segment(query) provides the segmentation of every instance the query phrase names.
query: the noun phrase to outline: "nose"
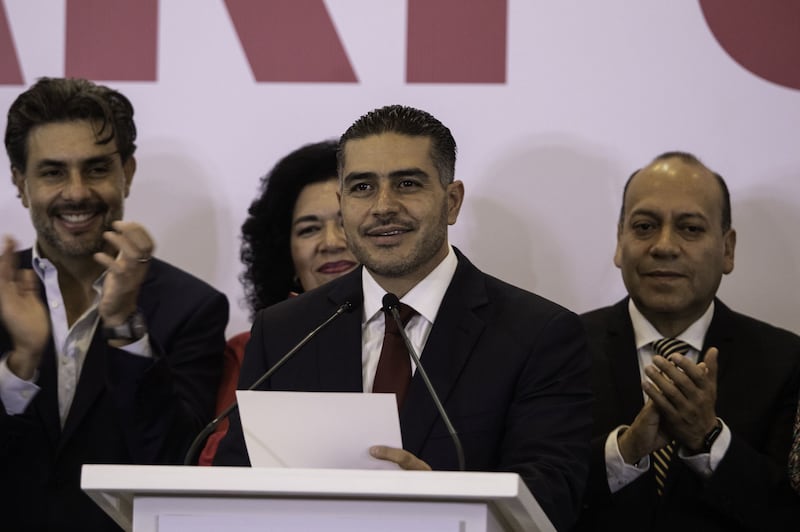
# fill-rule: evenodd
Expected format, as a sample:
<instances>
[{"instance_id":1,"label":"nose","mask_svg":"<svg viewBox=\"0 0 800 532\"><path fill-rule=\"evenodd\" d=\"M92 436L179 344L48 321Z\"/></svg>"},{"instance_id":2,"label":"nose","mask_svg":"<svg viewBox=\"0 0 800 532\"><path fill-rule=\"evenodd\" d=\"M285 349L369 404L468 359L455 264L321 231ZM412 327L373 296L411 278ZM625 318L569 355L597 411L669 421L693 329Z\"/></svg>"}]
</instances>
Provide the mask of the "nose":
<instances>
[{"instance_id":1,"label":"nose","mask_svg":"<svg viewBox=\"0 0 800 532\"><path fill-rule=\"evenodd\" d=\"M61 195L65 199L76 201L90 197L91 193L86 181L79 171L74 170L69 172Z\"/></svg>"},{"instance_id":2,"label":"nose","mask_svg":"<svg viewBox=\"0 0 800 532\"><path fill-rule=\"evenodd\" d=\"M399 209L399 205L394 188L388 183L381 183L378 188L372 210L375 216L383 216L396 214Z\"/></svg>"},{"instance_id":3,"label":"nose","mask_svg":"<svg viewBox=\"0 0 800 532\"><path fill-rule=\"evenodd\" d=\"M650 249L651 255L658 257L673 257L678 255L680 251L680 246L678 242L679 235L668 225L663 225L657 235Z\"/></svg>"},{"instance_id":4,"label":"nose","mask_svg":"<svg viewBox=\"0 0 800 532\"><path fill-rule=\"evenodd\" d=\"M346 242L344 232L340 222L337 220L329 220L323 225L322 234L321 248L323 251L332 252L340 251L346 248Z\"/></svg>"}]
</instances>

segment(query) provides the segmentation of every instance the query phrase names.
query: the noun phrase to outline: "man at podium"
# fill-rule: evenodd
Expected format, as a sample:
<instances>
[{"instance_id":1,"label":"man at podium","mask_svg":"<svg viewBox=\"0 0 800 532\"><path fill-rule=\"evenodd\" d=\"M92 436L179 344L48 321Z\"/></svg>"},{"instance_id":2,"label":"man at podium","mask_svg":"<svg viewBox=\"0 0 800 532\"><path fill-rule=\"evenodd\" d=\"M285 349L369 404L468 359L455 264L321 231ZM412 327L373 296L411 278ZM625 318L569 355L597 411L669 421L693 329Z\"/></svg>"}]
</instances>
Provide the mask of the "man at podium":
<instances>
[{"instance_id":1,"label":"man at podium","mask_svg":"<svg viewBox=\"0 0 800 532\"><path fill-rule=\"evenodd\" d=\"M577 315L551 302L485 274L448 242L448 226L456 222L464 196L464 183L454 179L456 144L448 128L425 111L396 105L377 109L361 117L340 137L339 188L342 221L350 248L363 267L308 293L265 309L257 315L243 364L239 387L246 390L296 344L295 343L347 302L354 307L322 331L258 389L273 390L367 392L395 392L398 402L403 448L374 447L369 450L376 459L392 461L405 469L457 470L460 466L455 447L429 392L411 361L402 336L407 335L463 444L465 469L477 471L509 471L519 473L557 529L566 530L574 523L587 475L591 410L589 363L585 334ZM233 414L229 434L221 444L215 462L222 465L248 465L239 414ZM388 293L398 297L403 331L382 302Z\"/></svg>"}]
</instances>

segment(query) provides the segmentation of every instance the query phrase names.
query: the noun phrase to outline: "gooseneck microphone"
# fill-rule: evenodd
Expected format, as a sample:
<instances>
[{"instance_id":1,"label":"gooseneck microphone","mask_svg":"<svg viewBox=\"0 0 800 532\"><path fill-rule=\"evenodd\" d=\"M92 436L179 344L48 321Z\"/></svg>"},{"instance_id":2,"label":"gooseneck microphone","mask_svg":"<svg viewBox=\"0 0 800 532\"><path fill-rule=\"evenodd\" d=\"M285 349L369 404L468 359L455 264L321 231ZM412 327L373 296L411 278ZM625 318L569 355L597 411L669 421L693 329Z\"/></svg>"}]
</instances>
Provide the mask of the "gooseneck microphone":
<instances>
[{"instance_id":1,"label":"gooseneck microphone","mask_svg":"<svg viewBox=\"0 0 800 532\"><path fill-rule=\"evenodd\" d=\"M436 407L453 441L456 451L460 471L465 471L465 461L462 446L459 437L448 416L418 356L405 331L399 312L400 301L396 295L388 292L382 299L384 309L388 310L397 324L400 334L403 339L408 351L414 362L418 372L419 372Z\"/></svg>"},{"instance_id":2,"label":"gooseneck microphone","mask_svg":"<svg viewBox=\"0 0 800 532\"><path fill-rule=\"evenodd\" d=\"M352 310L354 305L347 301L322 323L309 333L302 339L288 352L253 383L247 390L253 390L263 383L290 359L304 346L318 334L323 329L343 314ZM219 415L206 425L193 441L185 456L184 465L194 465L195 457L199 448L220 422L224 419L239 405L235 399L231 404L222 411Z\"/></svg>"}]
</instances>

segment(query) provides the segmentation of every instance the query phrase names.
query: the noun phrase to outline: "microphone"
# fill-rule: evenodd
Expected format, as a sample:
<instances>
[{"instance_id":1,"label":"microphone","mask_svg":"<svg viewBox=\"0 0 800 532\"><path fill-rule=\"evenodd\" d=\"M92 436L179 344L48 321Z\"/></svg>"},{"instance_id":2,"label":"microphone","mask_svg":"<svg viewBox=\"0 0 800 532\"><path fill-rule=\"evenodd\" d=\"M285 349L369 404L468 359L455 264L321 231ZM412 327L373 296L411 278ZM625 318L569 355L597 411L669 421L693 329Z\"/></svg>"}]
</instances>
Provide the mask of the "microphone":
<instances>
[{"instance_id":1,"label":"microphone","mask_svg":"<svg viewBox=\"0 0 800 532\"><path fill-rule=\"evenodd\" d=\"M309 333L302 339L288 352L251 385L246 390L254 390L271 376L322 330L344 313L352 311L353 307L350 301L346 301L330 316L322 323ZM193 465L195 457L200 447L214 430L219 423L229 415L238 406L238 402L235 400L216 417L210 422L204 428L193 441L185 456L183 465Z\"/></svg>"},{"instance_id":2,"label":"microphone","mask_svg":"<svg viewBox=\"0 0 800 532\"><path fill-rule=\"evenodd\" d=\"M449 418L418 356L405 331L398 309L400 302L396 295L391 293L387 293L382 300L384 308L389 311L397 324L400 334L403 339L408 351L414 362L418 372L421 376L434 403L453 441L456 451L460 471L465 471L465 463L462 445L456 431Z\"/></svg>"}]
</instances>

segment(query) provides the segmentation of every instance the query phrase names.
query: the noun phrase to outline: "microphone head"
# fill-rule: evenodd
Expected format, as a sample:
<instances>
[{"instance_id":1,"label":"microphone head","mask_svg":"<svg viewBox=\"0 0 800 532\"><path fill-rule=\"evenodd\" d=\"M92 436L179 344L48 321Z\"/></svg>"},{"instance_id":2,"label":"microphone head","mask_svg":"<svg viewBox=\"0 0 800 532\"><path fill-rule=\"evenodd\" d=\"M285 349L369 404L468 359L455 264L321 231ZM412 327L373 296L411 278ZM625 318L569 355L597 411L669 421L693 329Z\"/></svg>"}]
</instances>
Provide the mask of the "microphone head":
<instances>
[{"instance_id":1,"label":"microphone head","mask_svg":"<svg viewBox=\"0 0 800 532\"><path fill-rule=\"evenodd\" d=\"M390 311L395 308L399 308L400 302L398 298L395 294L391 293L386 293L382 299L382 303L385 310Z\"/></svg>"},{"instance_id":2,"label":"microphone head","mask_svg":"<svg viewBox=\"0 0 800 532\"><path fill-rule=\"evenodd\" d=\"M340 311L349 313L350 311L351 313L354 308L354 307L350 301L348 300L340 306Z\"/></svg>"}]
</instances>

